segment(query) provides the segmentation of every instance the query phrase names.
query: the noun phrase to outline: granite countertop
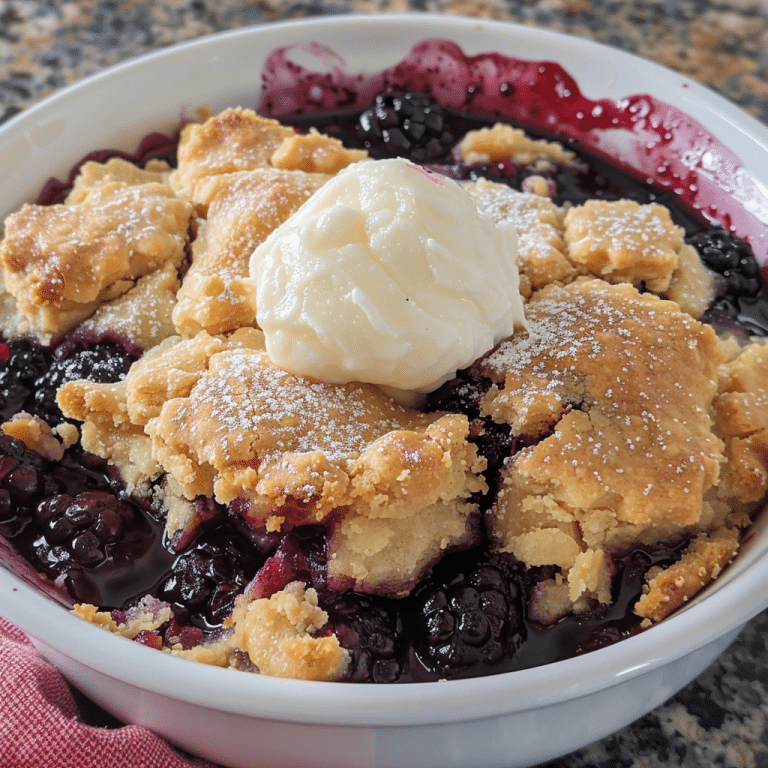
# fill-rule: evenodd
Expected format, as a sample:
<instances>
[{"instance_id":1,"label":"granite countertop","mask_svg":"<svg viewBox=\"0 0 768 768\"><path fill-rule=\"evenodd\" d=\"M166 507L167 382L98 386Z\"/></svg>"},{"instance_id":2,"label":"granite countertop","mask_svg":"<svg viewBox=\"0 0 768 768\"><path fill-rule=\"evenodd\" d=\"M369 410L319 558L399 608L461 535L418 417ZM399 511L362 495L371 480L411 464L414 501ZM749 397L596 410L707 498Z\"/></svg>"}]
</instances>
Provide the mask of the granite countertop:
<instances>
[{"instance_id":1,"label":"granite countertop","mask_svg":"<svg viewBox=\"0 0 768 768\"><path fill-rule=\"evenodd\" d=\"M86 0L0 0L0 122L55 90L103 68L142 53L218 31L266 21L332 13L425 11L510 20L578 35L641 54L710 86L768 123L768 2L764 0L730 0L718 3L699 0L425 0L279 0ZM714 766L757 768L768 766L768 612L752 620L725 654L698 678L662 706L612 736L549 764L546 768L707 768ZM101 725L101 714L87 706L86 715Z\"/></svg>"}]
</instances>

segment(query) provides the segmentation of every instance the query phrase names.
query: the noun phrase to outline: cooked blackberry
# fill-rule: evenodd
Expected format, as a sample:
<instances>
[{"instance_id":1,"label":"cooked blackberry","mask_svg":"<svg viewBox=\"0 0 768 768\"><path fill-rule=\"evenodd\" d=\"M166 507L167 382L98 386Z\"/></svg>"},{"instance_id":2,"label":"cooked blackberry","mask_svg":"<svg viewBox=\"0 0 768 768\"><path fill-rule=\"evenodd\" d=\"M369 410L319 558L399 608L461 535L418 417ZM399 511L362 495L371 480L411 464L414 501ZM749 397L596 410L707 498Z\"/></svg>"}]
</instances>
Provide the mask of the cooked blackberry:
<instances>
[{"instance_id":1,"label":"cooked blackberry","mask_svg":"<svg viewBox=\"0 0 768 768\"><path fill-rule=\"evenodd\" d=\"M122 541L126 528L135 524L136 512L127 504L106 491L87 491L76 496L61 494L42 500L33 510L33 518L40 531L40 535L33 544L34 552L47 571L64 573L73 562L83 567L93 568L105 562L113 553L116 545Z\"/></svg>"},{"instance_id":2,"label":"cooked blackberry","mask_svg":"<svg viewBox=\"0 0 768 768\"><path fill-rule=\"evenodd\" d=\"M447 157L456 140L448 125L443 108L432 95L405 92L380 94L372 107L361 113L356 128L357 136L375 158L403 156L415 162L428 162Z\"/></svg>"},{"instance_id":3,"label":"cooked blackberry","mask_svg":"<svg viewBox=\"0 0 768 768\"><path fill-rule=\"evenodd\" d=\"M499 424L489 417L471 424L470 438L477 446L478 451L486 460L488 465L485 474L490 486L493 487L505 462L518 448L519 440L511 435L511 427L506 424Z\"/></svg>"},{"instance_id":4,"label":"cooked blackberry","mask_svg":"<svg viewBox=\"0 0 768 768\"><path fill-rule=\"evenodd\" d=\"M84 348L78 343L63 345L56 350L55 357L47 369L34 380L34 393L26 408L52 424L57 424L63 420L63 416L55 400L57 390L67 382L84 379L99 383L110 383L118 381L125 375L135 359L123 346L114 341L104 339Z\"/></svg>"},{"instance_id":5,"label":"cooked blackberry","mask_svg":"<svg viewBox=\"0 0 768 768\"><path fill-rule=\"evenodd\" d=\"M187 611L180 609L175 612L171 619L167 628L165 629L164 636L166 644L171 646L179 644L185 649L188 649L198 645L205 640L205 633L201 628L189 625L189 615Z\"/></svg>"},{"instance_id":6,"label":"cooked blackberry","mask_svg":"<svg viewBox=\"0 0 768 768\"><path fill-rule=\"evenodd\" d=\"M35 342L27 339L20 339L2 343L0 361L0 413L4 420L21 410L35 387L35 380L47 370L52 359L52 355Z\"/></svg>"},{"instance_id":7,"label":"cooked blackberry","mask_svg":"<svg viewBox=\"0 0 768 768\"><path fill-rule=\"evenodd\" d=\"M0 533L10 539L15 538L28 526L32 518L31 505L42 496L57 489L56 482L46 474L47 462L40 456L26 447L22 442L0 433Z\"/></svg>"},{"instance_id":8,"label":"cooked blackberry","mask_svg":"<svg viewBox=\"0 0 768 768\"><path fill-rule=\"evenodd\" d=\"M160 573L167 573L174 556L163 548L161 524L142 503L136 503L126 498L122 483L115 481L104 461L75 448L68 450L60 462L48 461L19 441L0 433L0 531L37 570L59 584L75 601L114 606L121 605L139 593L143 594L155 584Z\"/></svg>"},{"instance_id":9,"label":"cooked blackberry","mask_svg":"<svg viewBox=\"0 0 768 768\"><path fill-rule=\"evenodd\" d=\"M326 589L327 574L326 565L326 546L323 529L309 527L300 527L289 532L282 537L275 551L266 560L255 577L261 595L269 596L282 589L293 581L301 581L321 592Z\"/></svg>"},{"instance_id":10,"label":"cooked blackberry","mask_svg":"<svg viewBox=\"0 0 768 768\"><path fill-rule=\"evenodd\" d=\"M431 673L449 678L492 673L495 667L508 663L525 636L521 590L513 569L500 560L494 560L486 553L457 553L442 559L430 578L416 589L410 599L407 627L417 659Z\"/></svg>"},{"instance_id":11,"label":"cooked blackberry","mask_svg":"<svg viewBox=\"0 0 768 768\"><path fill-rule=\"evenodd\" d=\"M717 226L709 230L695 234L688 240L697 250L706 267L724 277L726 284L724 298L733 299L743 296L756 296L761 286L759 265L749 244L737 238L721 226Z\"/></svg>"},{"instance_id":12,"label":"cooked blackberry","mask_svg":"<svg viewBox=\"0 0 768 768\"><path fill-rule=\"evenodd\" d=\"M20 506L30 504L40 495L44 488L44 477L40 470L30 464L20 464L8 472L2 482L2 487L8 492L14 503Z\"/></svg>"},{"instance_id":13,"label":"cooked blackberry","mask_svg":"<svg viewBox=\"0 0 768 768\"><path fill-rule=\"evenodd\" d=\"M504 462L514 451L517 444L508 425L495 422L489 417L481 417L481 402L491 385L490 378L474 378L466 371L459 371L456 378L446 383L428 396L427 410L431 412L445 410L466 414L470 422L470 438L477 446L479 453L486 459L488 466L485 476L492 487Z\"/></svg>"},{"instance_id":14,"label":"cooked blackberry","mask_svg":"<svg viewBox=\"0 0 768 768\"><path fill-rule=\"evenodd\" d=\"M504 184L519 191L525 191L527 181L533 176L545 178L551 186L554 199L559 199L557 193L557 165L550 168L537 168L524 164L518 164L511 161L500 161L467 165L460 160L453 163L446 171L450 177L460 181L477 181L481 179L487 179L493 182Z\"/></svg>"},{"instance_id":15,"label":"cooked blackberry","mask_svg":"<svg viewBox=\"0 0 768 768\"><path fill-rule=\"evenodd\" d=\"M264 561L264 556L250 540L225 523L200 540L177 558L168 575L158 587L157 596L161 599L189 609L193 621L198 620L207 628L219 627L232 610L236 596L241 593L254 576L258 568Z\"/></svg>"},{"instance_id":16,"label":"cooked blackberry","mask_svg":"<svg viewBox=\"0 0 768 768\"><path fill-rule=\"evenodd\" d=\"M211 529L226 518L226 510L213 499L206 497L198 497L192 503L192 515L181 528L175 531L168 541L168 547L171 551L179 553L184 551L194 543L197 538L204 534L206 530Z\"/></svg>"},{"instance_id":17,"label":"cooked blackberry","mask_svg":"<svg viewBox=\"0 0 768 768\"><path fill-rule=\"evenodd\" d=\"M343 646L351 652L351 663L345 679L355 682L389 683L398 681L407 668L406 649L401 630L397 604L393 601L347 591L338 597L327 610L329 614L329 624Z\"/></svg>"},{"instance_id":18,"label":"cooked blackberry","mask_svg":"<svg viewBox=\"0 0 768 768\"><path fill-rule=\"evenodd\" d=\"M0 433L0 479L10 470L9 460L30 465L41 471L48 463L42 456L26 446L24 443L3 433Z\"/></svg>"},{"instance_id":19,"label":"cooked blackberry","mask_svg":"<svg viewBox=\"0 0 768 768\"><path fill-rule=\"evenodd\" d=\"M482 399L488 391L492 382L487 378L474 378L466 371L458 371L455 378L445 383L438 389L427 396L427 402L426 411L433 412L445 410L465 413L470 420L480 418L480 408Z\"/></svg>"},{"instance_id":20,"label":"cooked blackberry","mask_svg":"<svg viewBox=\"0 0 768 768\"><path fill-rule=\"evenodd\" d=\"M722 277L723 281L720 292L702 319L718 327L726 320L726 324L735 323L752 335L768 336L768 314L765 309L768 304L768 292L763 282L757 260L749 244L735 237L721 226L717 226L712 229L700 232L687 239L696 248L704 264Z\"/></svg>"}]
</instances>

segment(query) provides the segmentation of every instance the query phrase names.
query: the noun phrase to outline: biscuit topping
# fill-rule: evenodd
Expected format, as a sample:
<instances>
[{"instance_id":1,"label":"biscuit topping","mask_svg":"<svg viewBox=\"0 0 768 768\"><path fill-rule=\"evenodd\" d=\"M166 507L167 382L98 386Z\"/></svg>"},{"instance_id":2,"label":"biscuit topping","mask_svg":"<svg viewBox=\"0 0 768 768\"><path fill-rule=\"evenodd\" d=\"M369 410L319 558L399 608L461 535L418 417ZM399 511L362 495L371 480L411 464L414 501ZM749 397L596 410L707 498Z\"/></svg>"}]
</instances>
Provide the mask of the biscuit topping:
<instances>
[{"instance_id":1,"label":"biscuit topping","mask_svg":"<svg viewBox=\"0 0 768 768\"><path fill-rule=\"evenodd\" d=\"M503 124L454 136L456 124L433 97L392 93L358 116L352 132L289 128L244 109L231 109L182 131L176 169L165 163L85 163L64 205L27 206L7 219L1 247L0 360L0 531L39 572L79 603L75 612L90 622L177 656L250 672L315 680L414 681L500 672L573 655L643 629L683 605L727 566L768 490L768 347L740 334L721 341L707 321L741 322L742 297L764 311L758 263L748 245L718 227L687 238L676 217L627 179L622 200L610 184L588 201L582 188L570 197L562 186L589 173L589 165L568 149ZM430 171L394 157L408 148ZM367 149L347 149L338 135L356 140Z\"/></svg>"}]
</instances>

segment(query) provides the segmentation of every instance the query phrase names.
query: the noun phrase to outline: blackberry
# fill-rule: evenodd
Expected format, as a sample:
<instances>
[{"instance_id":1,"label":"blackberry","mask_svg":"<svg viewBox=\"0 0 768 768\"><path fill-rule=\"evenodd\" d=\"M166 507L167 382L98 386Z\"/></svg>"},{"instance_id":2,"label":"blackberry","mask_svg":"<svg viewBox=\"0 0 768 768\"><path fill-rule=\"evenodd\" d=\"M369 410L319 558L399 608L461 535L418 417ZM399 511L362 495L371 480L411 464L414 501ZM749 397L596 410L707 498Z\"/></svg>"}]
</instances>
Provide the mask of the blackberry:
<instances>
[{"instance_id":1,"label":"blackberry","mask_svg":"<svg viewBox=\"0 0 768 768\"><path fill-rule=\"evenodd\" d=\"M44 477L37 468L29 464L20 464L8 472L2 482L2 488L7 491L13 502L18 505L28 505L34 501L42 491L44 486Z\"/></svg>"},{"instance_id":2,"label":"blackberry","mask_svg":"<svg viewBox=\"0 0 768 768\"><path fill-rule=\"evenodd\" d=\"M32 466L40 472L49 464L42 456L26 446L23 442L0 432L0 480L17 464L26 464Z\"/></svg>"},{"instance_id":3,"label":"blackberry","mask_svg":"<svg viewBox=\"0 0 768 768\"><path fill-rule=\"evenodd\" d=\"M360 114L356 128L357 137L375 158L404 156L417 163L434 161L445 158L450 152L455 142L455 138L448 125L443 108L431 94L401 93L378 94L373 106Z\"/></svg>"},{"instance_id":4,"label":"blackberry","mask_svg":"<svg viewBox=\"0 0 768 768\"><path fill-rule=\"evenodd\" d=\"M407 648L401 632L399 613L396 602L369 595L358 594L350 591L341 594L327 610L330 624L340 643L350 651L351 662L345 679L355 682L392 683L399 680L407 668Z\"/></svg>"},{"instance_id":5,"label":"blackberry","mask_svg":"<svg viewBox=\"0 0 768 768\"><path fill-rule=\"evenodd\" d=\"M486 460L488 464L485 475L492 489L498 477L505 462L518 448L518 439L511 435L511 429L509 425L496 423L492 418L488 417L472 425L470 436L477 446L479 452Z\"/></svg>"},{"instance_id":6,"label":"blackberry","mask_svg":"<svg viewBox=\"0 0 768 768\"><path fill-rule=\"evenodd\" d=\"M491 380L485 377L474 378L466 371L458 371L457 377L443 385L435 392L428 396L427 410L434 411L447 410L466 414L470 422L470 438L477 446L479 452L488 462L486 477L492 488L505 460L516 450L517 441L511 434L509 425L496 423L492 418L481 416L481 401L491 387Z\"/></svg>"},{"instance_id":7,"label":"blackberry","mask_svg":"<svg viewBox=\"0 0 768 768\"><path fill-rule=\"evenodd\" d=\"M90 456L71 449L60 462L49 462L17 441L0 437L0 531L35 568L62 586L73 600L101 605L118 605L131 596L135 586L131 581L142 567L153 567L166 573L172 556L163 549L158 522L139 505L123 497L124 490L113 488L108 475L91 466ZM139 589L147 590L155 581L156 577L139 575Z\"/></svg>"},{"instance_id":8,"label":"blackberry","mask_svg":"<svg viewBox=\"0 0 768 768\"><path fill-rule=\"evenodd\" d=\"M16 439L0 434L0 533L10 539L16 538L28 527L32 520L31 506L44 494L57 490L57 484L46 472L48 464L43 458Z\"/></svg>"},{"instance_id":9,"label":"blackberry","mask_svg":"<svg viewBox=\"0 0 768 768\"><path fill-rule=\"evenodd\" d=\"M34 553L48 572L63 573L73 564L86 568L94 568L102 564L112 555L116 545L123 540L126 529L134 521L135 511L127 504L106 491L87 491L74 496L64 493L39 501L33 512L33 518L40 534L33 544Z\"/></svg>"},{"instance_id":10,"label":"blackberry","mask_svg":"<svg viewBox=\"0 0 768 768\"><path fill-rule=\"evenodd\" d=\"M717 226L709 230L698 233L689 238L688 242L696 248L703 262L708 268L722 276L726 282L723 297L732 301L740 297L753 297L757 295L761 286L759 265L749 244L735 237L721 226Z\"/></svg>"},{"instance_id":11,"label":"blackberry","mask_svg":"<svg viewBox=\"0 0 768 768\"><path fill-rule=\"evenodd\" d=\"M292 581L301 581L321 592L325 591L327 579L326 560L326 545L322 530L309 527L300 527L289 532L283 537L274 553L265 562L258 572L255 579L261 596L269 596L280 590Z\"/></svg>"},{"instance_id":12,"label":"blackberry","mask_svg":"<svg viewBox=\"0 0 768 768\"><path fill-rule=\"evenodd\" d=\"M204 531L213 526L224 517L226 513L223 507L217 504L213 498L199 497L192 502L193 511L191 517L185 522L184 526L176 531L171 537L169 543L169 549L175 552L181 552L187 549Z\"/></svg>"},{"instance_id":13,"label":"blackberry","mask_svg":"<svg viewBox=\"0 0 768 768\"><path fill-rule=\"evenodd\" d=\"M490 388L492 381L486 377L474 378L465 370L458 372L455 378L447 382L435 391L427 396L427 410L431 412L446 410L464 413L471 420L479 418L481 401Z\"/></svg>"},{"instance_id":14,"label":"blackberry","mask_svg":"<svg viewBox=\"0 0 768 768\"><path fill-rule=\"evenodd\" d=\"M704 264L723 278L718 294L702 319L718 327L733 328L734 324L752 335L768 337L768 291L763 283L758 263L750 246L732 235L721 226L716 226L710 230L698 233L686 240L696 248Z\"/></svg>"},{"instance_id":15,"label":"blackberry","mask_svg":"<svg viewBox=\"0 0 768 768\"><path fill-rule=\"evenodd\" d=\"M415 590L411 598L411 611L408 630L413 638L413 648L418 660L428 671L441 677L454 678L493 673L508 662L522 642L525 634L521 588L513 570L485 553L462 553L446 557L439 563L430 579Z\"/></svg>"},{"instance_id":16,"label":"blackberry","mask_svg":"<svg viewBox=\"0 0 768 768\"><path fill-rule=\"evenodd\" d=\"M53 355L35 342L27 339L20 339L3 343L0 367L0 413L5 421L15 413L23 409L24 404L34 390L35 380L47 370Z\"/></svg>"},{"instance_id":17,"label":"blackberry","mask_svg":"<svg viewBox=\"0 0 768 768\"><path fill-rule=\"evenodd\" d=\"M454 180L475 182L483 178L509 187L519 191L525 191L530 187L531 177L539 177L544 178L551 192L553 199L558 200L558 173L562 170L561 166L553 166L549 168L538 168L525 164L518 164L509 160L484 163L475 163L467 165L461 160L457 160L448 169L448 173Z\"/></svg>"},{"instance_id":18,"label":"blackberry","mask_svg":"<svg viewBox=\"0 0 768 768\"><path fill-rule=\"evenodd\" d=\"M76 344L66 344L57 349L54 358L47 369L34 380L34 392L28 409L52 424L56 424L63 420L63 416L56 402L56 391L67 382L84 379L99 383L110 383L118 381L126 375L135 357L129 354L124 347L115 341L103 340L83 348Z\"/></svg>"},{"instance_id":19,"label":"blackberry","mask_svg":"<svg viewBox=\"0 0 768 768\"><path fill-rule=\"evenodd\" d=\"M165 642L169 645L174 645L179 644L185 649L189 649L205 641L205 634L202 629L188 624L189 618L188 612L182 609L175 612L172 616L168 626L164 633Z\"/></svg>"},{"instance_id":20,"label":"blackberry","mask_svg":"<svg viewBox=\"0 0 768 768\"><path fill-rule=\"evenodd\" d=\"M157 592L159 598L188 609L193 621L197 619L207 628L219 627L231 613L235 599L244 589L254 576L258 567L263 563L264 557L252 542L227 524L223 524L177 558L168 575L162 582Z\"/></svg>"}]
</instances>

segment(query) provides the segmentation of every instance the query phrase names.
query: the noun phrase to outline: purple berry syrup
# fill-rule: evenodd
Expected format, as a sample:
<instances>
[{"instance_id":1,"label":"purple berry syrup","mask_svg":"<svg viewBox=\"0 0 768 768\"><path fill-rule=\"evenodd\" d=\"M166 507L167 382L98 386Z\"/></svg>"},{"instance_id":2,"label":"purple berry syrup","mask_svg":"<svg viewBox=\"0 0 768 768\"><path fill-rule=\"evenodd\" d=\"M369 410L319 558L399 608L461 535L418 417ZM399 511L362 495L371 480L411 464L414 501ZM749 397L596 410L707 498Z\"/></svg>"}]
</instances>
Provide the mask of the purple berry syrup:
<instances>
[{"instance_id":1,"label":"purple berry syrup","mask_svg":"<svg viewBox=\"0 0 768 768\"><path fill-rule=\"evenodd\" d=\"M377 93L396 91L433 94L445 108L498 118L563 140L577 142L583 149L610 160L612 164L675 195L681 203L711 223L718 222L751 245L762 257L768 249L768 228L752 211L768 204L766 196L741 160L698 122L674 106L647 94L631 94L619 100L587 98L569 73L556 62L526 60L493 52L468 56L453 42L436 38L418 43L402 61L379 73L364 75L346 73L341 57L318 43L298 44L277 49L268 56L262 72L262 92L257 112L269 116L362 109L372 103ZM312 71L290 59L293 52L310 55L325 66L325 71ZM689 87L681 77L681 93Z\"/></svg>"},{"instance_id":2,"label":"purple berry syrup","mask_svg":"<svg viewBox=\"0 0 768 768\"><path fill-rule=\"evenodd\" d=\"M219 630L239 593L255 586L269 595L297 578L316 588L332 629L352 654L349 681L385 683L461 678L524 669L587 652L640 632L639 618L631 612L649 567L674 563L686 541L654 551L636 550L615 555L614 604L543 627L527 614L538 583L555 575L552 569L526 569L510 556L491 552L486 542L470 551L448 554L410 596L399 600L328 589L325 578L325 530L307 527L279 534L252 529L237 512L237 502L227 509L209 499L196 502L194 525L170 540L164 533L164 510L131 496L104 462L73 446L61 462L47 461L10 438L0 436L0 533L39 575L23 574L66 602L91 602L119 617L147 594L172 604L175 616L169 625L136 640L157 647L174 640L189 647ZM695 162L680 162L680 147L705 147L733 171L739 161L680 110L646 96L631 96L621 102L586 100L571 77L557 63L525 61L496 54L467 57L451 42L432 40L417 46L403 62L375 76L347 76L335 54L315 44L305 48L331 64L328 72L312 73L290 61L290 49L278 49L267 58L259 111L301 128L315 127L377 157L403 155L456 179L488 178L521 189L530 174L545 175L558 202L624 198L665 204L709 267L722 275L723 288L706 319L768 336L768 303L754 248L764 250L768 241L747 210L723 194L717 174L711 180ZM0 343L0 412L4 420L22 409L55 422L60 417L54 399L56 388L73 377L116 382L138 354L118 338L88 338L74 334L48 349L26 340ZM455 144L468 130L492 124L499 118L521 125L535 135L562 141L579 154L579 163L544 170L506 163L467 167L454 152ZM433 395L428 408L464 411L473 424L479 451L488 458L491 488L504 459L521 446L505 426L481 420L478 403L489 384L461 374ZM118 155L141 164L157 156L173 162L175 139L152 133L133 155L104 151L85 158L102 160ZM642 150L609 162L605 132L619 128L641 140ZM45 205L63 200L77 169L66 181L50 180L37 201ZM13 560L0 540L0 561ZM476 499L483 508L491 499Z\"/></svg>"}]
</instances>

